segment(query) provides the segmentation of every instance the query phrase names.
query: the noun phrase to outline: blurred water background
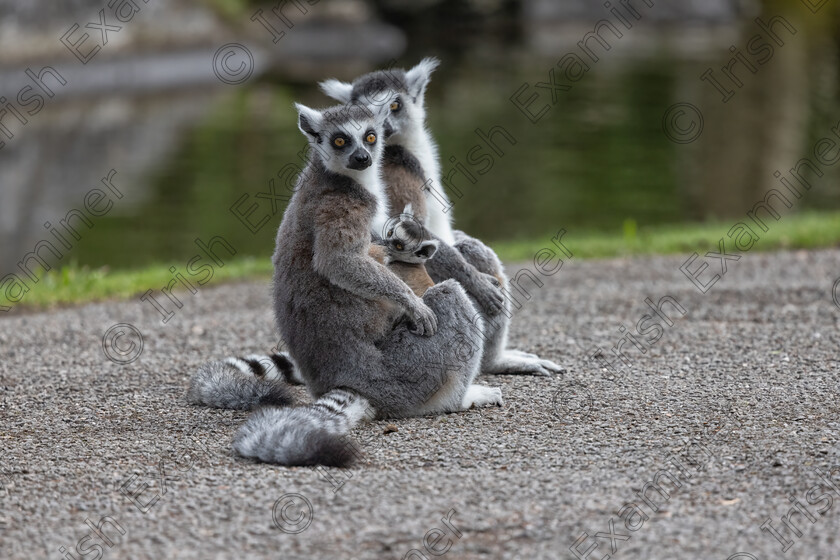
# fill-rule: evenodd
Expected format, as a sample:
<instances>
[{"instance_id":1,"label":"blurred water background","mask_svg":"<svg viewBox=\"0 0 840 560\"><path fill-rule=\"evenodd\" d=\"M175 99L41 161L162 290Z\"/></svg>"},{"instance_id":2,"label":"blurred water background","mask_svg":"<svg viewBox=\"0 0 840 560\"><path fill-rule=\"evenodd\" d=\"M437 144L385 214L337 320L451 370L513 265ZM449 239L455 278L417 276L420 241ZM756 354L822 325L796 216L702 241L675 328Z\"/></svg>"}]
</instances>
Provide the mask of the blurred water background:
<instances>
[{"instance_id":1,"label":"blurred water background","mask_svg":"<svg viewBox=\"0 0 840 560\"><path fill-rule=\"evenodd\" d=\"M347 79L395 60L401 67L431 54L443 60L428 93L429 122L440 147L444 172L461 163L473 174L453 179L463 197L453 196L456 226L486 241L546 238L560 229L612 231L658 224L676 224L742 216L775 185L774 170L786 171L837 124L839 28L833 1L813 16L803 1L763 2L728 0L658 2L651 8L642 0L630 2L642 17L617 38L606 32L610 50L589 43L600 59L569 91L560 91L554 105L550 89L534 87L555 68L557 82L569 83L555 64L567 53L581 53L577 43L602 19L620 24L611 7L628 19L625 3L533 0L324 0L286 5L287 22L272 16L272 6L240 0L135 0L140 11L102 44L101 31L85 24L98 21L103 8L109 24L117 23L106 0L0 0L0 96L13 100L28 78L24 70L52 66L68 81L24 127L7 114L3 120L15 137L0 136L0 268L7 272L47 234L45 222L58 223L113 168L114 182L125 195L64 255L62 263L130 269L158 262L185 261L196 253L194 240L222 236L243 255L270 256L283 205L272 215L270 199L257 197L274 181L279 192L287 164L298 164L304 140L296 126L293 100L320 107L330 104L314 84L328 77ZM225 84L213 74L213 53L226 43L241 43L254 54L255 72L244 84ZM663 132L663 114L670 105L689 101L704 113L703 136L692 144L673 143ZM797 204L798 209L840 209L836 170L829 170ZM750 39L760 32L754 19L780 16L797 30L795 36L777 22L774 30L785 45L772 44L772 58L747 52ZM728 84L735 95L724 104L720 91L699 77L710 67L723 83L722 67L740 52L756 69L736 68L743 85ZM103 47L86 65L75 58L59 39L76 23L75 41L86 32ZM549 105L550 111L535 125L509 99L527 82L523 99L538 93L532 112ZM481 163L467 153L482 142L475 129L486 132L500 126L515 143L495 134L502 155L485 146ZM252 224L269 217L255 234L229 210L241 199L241 213L256 203ZM256 17L257 13L273 24L275 36Z\"/></svg>"}]
</instances>

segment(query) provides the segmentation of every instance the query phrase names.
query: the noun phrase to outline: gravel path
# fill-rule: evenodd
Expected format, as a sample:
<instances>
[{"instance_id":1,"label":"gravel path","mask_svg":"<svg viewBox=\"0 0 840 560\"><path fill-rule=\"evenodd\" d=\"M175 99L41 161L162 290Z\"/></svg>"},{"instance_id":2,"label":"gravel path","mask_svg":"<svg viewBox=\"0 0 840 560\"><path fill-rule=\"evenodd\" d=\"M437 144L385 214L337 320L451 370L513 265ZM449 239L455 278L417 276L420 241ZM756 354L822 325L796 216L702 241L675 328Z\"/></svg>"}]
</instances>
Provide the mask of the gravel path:
<instances>
[{"instance_id":1,"label":"gravel path","mask_svg":"<svg viewBox=\"0 0 840 560\"><path fill-rule=\"evenodd\" d=\"M166 324L147 302L110 302L47 313L14 315L0 320L0 441L0 557L9 558L177 558L434 558L446 549L446 558L575 558L570 546L592 559L702 558L707 559L840 558L840 458L838 404L840 309L832 302L832 287L840 272L840 250L745 255L704 295L678 270L686 257L570 262L534 290L514 320L512 345L565 364L569 373L551 378L490 376L483 382L502 387L506 406L449 415L369 424L355 432L366 456L352 471L273 467L235 459L230 450L231 435L246 414L189 407L183 397L190 372L206 359L267 350L276 344L266 284L235 284L179 295L184 304ZM644 355L630 343L624 345L629 364L612 372L587 357L597 345L608 351L648 311L644 298L656 301L671 295L687 312L682 318L671 306L666 312L675 322ZM131 323L143 336L142 354L130 364L109 361L101 340L112 324ZM116 359L131 359L132 330L106 349ZM786 529L781 519L793 506L802 509L789 520L803 536ZM785 555L771 528L792 545ZM711 258L704 282L721 267ZM657 478L665 495L645 484ZM513 273L528 264L507 267Z\"/></svg>"}]
</instances>

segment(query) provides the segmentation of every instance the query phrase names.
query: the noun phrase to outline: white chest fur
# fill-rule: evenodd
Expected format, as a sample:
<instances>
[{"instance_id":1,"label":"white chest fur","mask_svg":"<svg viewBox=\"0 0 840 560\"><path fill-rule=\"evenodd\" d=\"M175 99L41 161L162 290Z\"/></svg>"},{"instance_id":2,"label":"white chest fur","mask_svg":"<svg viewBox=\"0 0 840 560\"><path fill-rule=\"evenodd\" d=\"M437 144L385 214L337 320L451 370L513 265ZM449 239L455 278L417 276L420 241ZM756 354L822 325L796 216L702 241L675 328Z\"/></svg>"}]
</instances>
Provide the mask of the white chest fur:
<instances>
[{"instance_id":1,"label":"white chest fur","mask_svg":"<svg viewBox=\"0 0 840 560\"><path fill-rule=\"evenodd\" d=\"M360 171L345 169L344 173L356 181L371 194L376 198L377 202L376 212L371 224L371 232L375 233L381 237L384 237L384 232L389 216L389 209L387 197L384 184L381 178L381 168L377 165L373 165L367 169Z\"/></svg>"},{"instance_id":2,"label":"white chest fur","mask_svg":"<svg viewBox=\"0 0 840 560\"><path fill-rule=\"evenodd\" d=\"M385 237L385 230L389 215L389 207L384 183L381 178L380 170L379 166L373 166L360 174L359 183L377 199L377 208L371 226L371 231L375 233L381 237Z\"/></svg>"},{"instance_id":3,"label":"white chest fur","mask_svg":"<svg viewBox=\"0 0 840 560\"><path fill-rule=\"evenodd\" d=\"M434 143L429 132L423 127L411 134L402 135L395 139L397 144L401 145L417 159L423 170L427 183L427 188L435 192L425 192L427 216L425 226L435 235L448 244L454 244L454 236L452 232L452 208L441 181L437 147Z\"/></svg>"}]
</instances>

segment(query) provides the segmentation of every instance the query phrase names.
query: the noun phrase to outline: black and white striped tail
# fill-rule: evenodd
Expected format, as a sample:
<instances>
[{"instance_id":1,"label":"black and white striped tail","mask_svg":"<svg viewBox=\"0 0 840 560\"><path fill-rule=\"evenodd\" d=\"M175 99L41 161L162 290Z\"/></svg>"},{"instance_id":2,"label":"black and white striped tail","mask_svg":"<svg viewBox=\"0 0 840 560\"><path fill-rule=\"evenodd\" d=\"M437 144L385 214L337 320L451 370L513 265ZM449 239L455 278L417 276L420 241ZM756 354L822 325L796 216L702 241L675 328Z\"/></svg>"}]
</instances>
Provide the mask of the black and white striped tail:
<instances>
[{"instance_id":1,"label":"black and white striped tail","mask_svg":"<svg viewBox=\"0 0 840 560\"><path fill-rule=\"evenodd\" d=\"M362 420L372 418L373 411L367 400L354 392L342 389L335 389L323 395L311 406L290 408L263 407L252 414L234 436L234 449L239 455L264 462L292 466L320 465L342 467L350 466L360 454L359 448L346 434Z\"/></svg>"},{"instance_id":2,"label":"black and white striped tail","mask_svg":"<svg viewBox=\"0 0 840 560\"><path fill-rule=\"evenodd\" d=\"M249 410L261 405L287 406L293 403L286 384L300 384L304 382L293 360L286 353L276 353L269 355L253 355L242 358L228 358L222 361L215 361L202 365L192 377L187 395L188 401L194 404L227 409Z\"/></svg>"}]
</instances>

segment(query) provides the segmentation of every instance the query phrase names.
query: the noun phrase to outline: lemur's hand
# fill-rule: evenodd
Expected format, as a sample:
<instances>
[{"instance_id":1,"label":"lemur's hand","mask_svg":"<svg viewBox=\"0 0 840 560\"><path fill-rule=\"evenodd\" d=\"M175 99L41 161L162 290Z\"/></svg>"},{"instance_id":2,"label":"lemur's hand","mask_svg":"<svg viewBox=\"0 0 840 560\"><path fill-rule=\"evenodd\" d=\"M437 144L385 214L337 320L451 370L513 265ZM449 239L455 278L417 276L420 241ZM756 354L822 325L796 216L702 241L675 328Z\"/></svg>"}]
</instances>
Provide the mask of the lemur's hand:
<instances>
[{"instance_id":1,"label":"lemur's hand","mask_svg":"<svg viewBox=\"0 0 840 560\"><path fill-rule=\"evenodd\" d=\"M501 288L501 283L497 277L493 275L484 273L480 273L481 275L491 283L498 288Z\"/></svg>"},{"instance_id":2,"label":"lemur's hand","mask_svg":"<svg viewBox=\"0 0 840 560\"><path fill-rule=\"evenodd\" d=\"M504 298L499 280L494 276L483 273L479 273L472 295L478 303L482 311L491 316L497 315L502 311L504 304Z\"/></svg>"},{"instance_id":3,"label":"lemur's hand","mask_svg":"<svg viewBox=\"0 0 840 560\"><path fill-rule=\"evenodd\" d=\"M411 325L409 329L413 334L417 334L423 336L433 336L437 330L437 318L433 310L426 305L421 298L415 297L411 305L406 311Z\"/></svg>"}]
</instances>

